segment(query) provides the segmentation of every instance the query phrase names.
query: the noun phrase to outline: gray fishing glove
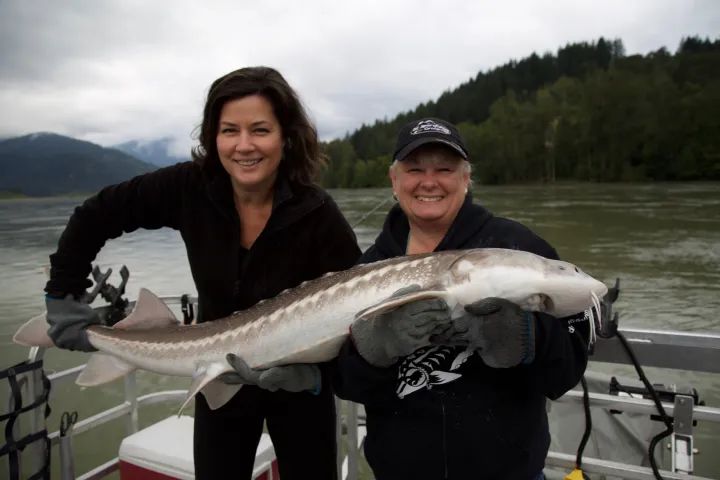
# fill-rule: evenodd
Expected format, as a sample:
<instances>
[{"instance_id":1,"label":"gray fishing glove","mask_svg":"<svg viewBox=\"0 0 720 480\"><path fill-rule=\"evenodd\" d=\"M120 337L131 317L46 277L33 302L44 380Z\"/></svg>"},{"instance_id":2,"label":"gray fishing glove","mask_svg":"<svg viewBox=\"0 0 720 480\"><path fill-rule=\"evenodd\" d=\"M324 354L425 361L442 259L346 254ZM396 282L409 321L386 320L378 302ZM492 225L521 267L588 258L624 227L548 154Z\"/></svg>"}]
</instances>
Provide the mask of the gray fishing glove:
<instances>
[{"instance_id":1,"label":"gray fishing glove","mask_svg":"<svg viewBox=\"0 0 720 480\"><path fill-rule=\"evenodd\" d=\"M47 334L59 348L89 352L97 350L90 344L85 328L91 325L100 324L100 319L97 313L87 304L79 302L72 295L68 295L64 298L57 298L46 295L46 319L50 325Z\"/></svg>"},{"instance_id":2,"label":"gray fishing glove","mask_svg":"<svg viewBox=\"0 0 720 480\"><path fill-rule=\"evenodd\" d=\"M251 369L243 359L235 354L230 353L225 357L235 371L222 374L217 378L227 384L238 384L255 385L266 390L273 392L281 389L291 392L309 391L316 394L320 393L321 385L321 372L317 365L311 364L296 364L269 368L261 370Z\"/></svg>"},{"instance_id":3,"label":"gray fishing glove","mask_svg":"<svg viewBox=\"0 0 720 480\"><path fill-rule=\"evenodd\" d=\"M400 358L408 355L421 347L429 345L433 336L444 333L451 326L450 311L444 300L440 299L430 299L417 301L403 305L392 311L370 318L362 318L355 321L351 326L351 336L358 353L370 364L379 367L388 367L396 362ZM420 289L416 284L399 290L393 294L393 297L407 294Z\"/></svg>"},{"instance_id":4,"label":"gray fishing glove","mask_svg":"<svg viewBox=\"0 0 720 480\"><path fill-rule=\"evenodd\" d=\"M490 297L465 306L466 314L454 320L453 325L453 332L447 343L458 345L466 345L477 350L482 359L488 366L496 368L507 368L521 364L529 364L534 360L535 348L535 318L532 313L522 310L516 303L500 298Z\"/></svg>"}]
</instances>

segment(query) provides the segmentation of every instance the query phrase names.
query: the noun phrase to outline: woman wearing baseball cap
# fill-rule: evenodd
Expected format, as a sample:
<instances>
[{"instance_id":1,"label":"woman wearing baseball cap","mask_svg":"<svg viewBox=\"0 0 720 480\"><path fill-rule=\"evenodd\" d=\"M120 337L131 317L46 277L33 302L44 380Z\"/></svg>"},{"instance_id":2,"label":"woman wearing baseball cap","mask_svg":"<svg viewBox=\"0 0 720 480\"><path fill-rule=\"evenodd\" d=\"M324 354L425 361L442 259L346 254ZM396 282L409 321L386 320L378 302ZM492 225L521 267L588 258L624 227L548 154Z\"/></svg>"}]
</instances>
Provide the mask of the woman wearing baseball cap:
<instances>
[{"instance_id":1,"label":"woman wearing baseball cap","mask_svg":"<svg viewBox=\"0 0 720 480\"><path fill-rule=\"evenodd\" d=\"M559 320L545 314L524 312L518 305L506 300L491 297L466 306L466 314L451 320L448 306L440 299L417 301L371 319L356 321L337 361L336 392L339 397L365 404L367 416L366 458L377 479L541 479L550 440L545 406L546 398L556 399L579 382L587 363L589 324L583 317ZM548 243L520 223L496 216L473 201L470 191L470 155L456 127L438 118L425 118L408 123L400 130L389 174L397 204L388 212L382 232L357 263L367 263L404 255L484 247L519 249L557 260L558 254Z\"/></svg>"}]
</instances>

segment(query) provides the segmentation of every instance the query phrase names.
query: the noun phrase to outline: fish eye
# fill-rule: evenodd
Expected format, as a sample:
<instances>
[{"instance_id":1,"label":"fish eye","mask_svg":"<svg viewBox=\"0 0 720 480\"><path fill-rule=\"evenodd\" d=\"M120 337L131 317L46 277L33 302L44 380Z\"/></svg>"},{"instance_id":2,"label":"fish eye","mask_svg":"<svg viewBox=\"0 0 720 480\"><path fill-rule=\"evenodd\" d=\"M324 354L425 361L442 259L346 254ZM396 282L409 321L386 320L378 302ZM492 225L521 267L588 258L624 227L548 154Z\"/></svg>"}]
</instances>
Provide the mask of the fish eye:
<instances>
[{"instance_id":1,"label":"fish eye","mask_svg":"<svg viewBox=\"0 0 720 480\"><path fill-rule=\"evenodd\" d=\"M429 381L429 377L428 373L418 368L410 368L406 374L405 379L408 385L413 386L425 385Z\"/></svg>"}]
</instances>

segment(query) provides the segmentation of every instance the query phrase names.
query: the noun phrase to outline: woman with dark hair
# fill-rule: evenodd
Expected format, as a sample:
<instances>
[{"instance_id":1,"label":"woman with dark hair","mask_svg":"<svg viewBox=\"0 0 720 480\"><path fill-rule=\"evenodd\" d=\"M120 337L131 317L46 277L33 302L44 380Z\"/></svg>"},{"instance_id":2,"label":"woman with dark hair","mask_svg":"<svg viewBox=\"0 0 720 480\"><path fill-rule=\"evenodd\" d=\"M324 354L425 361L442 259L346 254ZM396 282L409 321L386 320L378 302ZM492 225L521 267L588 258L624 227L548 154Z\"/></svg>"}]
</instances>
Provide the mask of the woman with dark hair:
<instances>
[{"instance_id":1,"label":"woman with dark hair","mask_svg":"<svg viewBox=\"0 0 720 480\"><path fill-rule=\"evenodd\" d=\"M311 184L318 171L324 164L324 157L320 151L316 130L309 120L305 111L297 95L277 71L268 67L251 67L237 70L215 80L210 88L204 110L199 139L200 144L193 153L193 159L207 169L220 171L221 167L216 139L219 131L220 116L224 106L228 101L244 97L259 96L268 101L281 128L286 156L286 162L282 165L290 180L305 185Z\"/></svg>"},{"instance_id":2,"label":"woman with dark hair","mask_svg":"<svg viewBox=\"0 0 720 480\"><path fill-rule=\"evenodd\" d=\"M312 183L323 162L315 130L295 92L278 72L268 67L249 67L234 71L214 81L208 93L197 147L193 152L193 161L170 166L103 189L76 209L60 238L57 252L51 255L51 274L45 290L49 335L58 346L74 350L92 350L84 328L100 320L89 306L79 301L89 285L90 264L107 240L139 228L154 229L168 226L179 231L186 245L190 267L198 294L198 322L213 321L330 271L340 271L352 266L359 255L354 233L329 195ZM282 479L336 478L334 398L325 374L316 365L292 365L261 371L250 370L238 356L227 359L238 372L225 374L224 382L246 384L226 405L212 411L202 395L196 396L194 446L196 478L250 478L264 420L272 438Z\"/></svg>"}]
</instances>

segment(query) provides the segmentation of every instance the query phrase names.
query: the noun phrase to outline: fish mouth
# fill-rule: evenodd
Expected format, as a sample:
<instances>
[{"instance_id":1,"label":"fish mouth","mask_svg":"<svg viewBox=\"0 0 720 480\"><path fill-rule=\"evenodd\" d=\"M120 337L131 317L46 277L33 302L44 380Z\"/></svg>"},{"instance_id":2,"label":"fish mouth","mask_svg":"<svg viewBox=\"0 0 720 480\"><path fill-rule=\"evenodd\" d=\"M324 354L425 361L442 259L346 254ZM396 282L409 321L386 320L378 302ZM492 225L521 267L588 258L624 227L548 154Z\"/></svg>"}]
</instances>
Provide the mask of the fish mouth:
<instances>
[{"instance_id":1,"label":"fish mouth","mask_svg":"<svg viewBox=\"0 0 720 480\"><path fill-rule=\"evenodd\" d=\"M551 297L544 294L539 294L542 298L544 307L546 312L554 310L555 306L553 301Z\"/></svg>"},{"instance_id":2,"label":"fish mouth","mask_svg":"<svg viewBox=\"0 0 720 480\"><path fill-rule=\"evenodd\" d=\"M537 293L529 296L525 301L524 307L531 311L544 312L549 312L554 310L554 303L551 297L545 294L541 293Z\"/></svg>"}]
</instances>

